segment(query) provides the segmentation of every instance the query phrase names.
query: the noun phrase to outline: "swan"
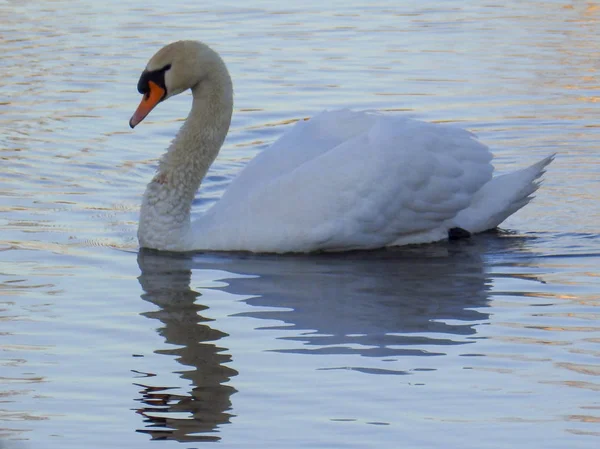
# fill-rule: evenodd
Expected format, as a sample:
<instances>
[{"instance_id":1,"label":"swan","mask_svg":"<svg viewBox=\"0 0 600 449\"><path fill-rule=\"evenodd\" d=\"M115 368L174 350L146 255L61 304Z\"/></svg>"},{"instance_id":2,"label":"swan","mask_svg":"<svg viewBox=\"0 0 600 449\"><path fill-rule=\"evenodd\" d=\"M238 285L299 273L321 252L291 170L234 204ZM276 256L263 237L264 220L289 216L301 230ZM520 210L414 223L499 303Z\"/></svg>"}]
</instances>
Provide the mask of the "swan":
<instances>
[{"instance_id":1,"label":"swan","mask_svg":"<svg viewBox=\"0 0 600 449\"><path fill-rule=\"evenodd\" d=\"M159 163L156 174L145 190L140 212L138 238L141 247L173 251L210 250L218 251L285 252L340 251L426 243L462 237L492 229L529 202L539 185L539 179L555 155L549 156L525 169L494 177L490 150L466 130L384 114L346 110L325 111L308 120L298 122L278 140L252 160L230 185L219 201L192 223L190 218L191 206L201 182L218 153L228 132L233 109L233 91L231 78L221 57L205 43L186 40L171 43L159 50L149 61L138 82L137 89L144 97L128 123L134 129L156 105L191 88L193 99L190 113Z\"/></svg>"}]
</instances>

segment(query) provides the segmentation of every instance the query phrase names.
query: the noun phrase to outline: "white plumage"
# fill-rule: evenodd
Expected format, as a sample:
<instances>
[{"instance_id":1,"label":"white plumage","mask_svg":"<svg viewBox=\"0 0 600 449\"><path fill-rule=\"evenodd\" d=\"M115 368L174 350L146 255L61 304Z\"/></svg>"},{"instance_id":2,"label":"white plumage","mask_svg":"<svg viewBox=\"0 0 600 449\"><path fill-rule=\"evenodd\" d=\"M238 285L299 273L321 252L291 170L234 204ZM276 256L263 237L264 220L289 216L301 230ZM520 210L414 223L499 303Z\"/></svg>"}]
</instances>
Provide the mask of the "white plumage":
<instances>
[{"instance_id":1,"label":"white plumage","mask_svg":"<svg viewBox=\"0 0 600 449\"><path fill-rule=\"evenodd\" d=\"M257 156L231 184L219 202L189 226L189 208L201 179L216 155L227 132L231 111L231 83L225 67L218 55L203 44L184 40L167 46L151 59L147 71L170 65L175 69L178 59L184 55L190 72L190 57L200 61L196 75L186 77L203 80L189 85L194 93L194 105L186 123L161 162L158 176L149 184L142 209L139 237L142 246L172 250L244 250L256 252L282 252L337 251L431 242L448 238L449 229L459 227L473 233L493 228L529 201L551 156L526 169L492 179L491 152L467 131L453 127L374 113L345 110L324 112L306 121L300 121L270 147ZM180 70L166 75L171 81Z\"/></svg>"}]
</instances>

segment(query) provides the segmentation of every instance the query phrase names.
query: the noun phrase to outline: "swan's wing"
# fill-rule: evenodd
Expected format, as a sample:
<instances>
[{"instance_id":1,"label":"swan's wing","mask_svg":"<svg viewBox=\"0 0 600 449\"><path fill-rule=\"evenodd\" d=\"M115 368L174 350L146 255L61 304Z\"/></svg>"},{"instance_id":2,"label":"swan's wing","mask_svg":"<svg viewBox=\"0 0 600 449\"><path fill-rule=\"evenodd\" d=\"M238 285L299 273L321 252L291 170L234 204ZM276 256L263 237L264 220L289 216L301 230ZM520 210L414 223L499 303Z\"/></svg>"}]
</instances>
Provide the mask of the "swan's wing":
<instances>
[{"instance_id":1,"label":"swan's wing","mask_svg":"<svg viewBox=\"0 0 600 449\"><path fill-rule=\"evenodd\" d=\"M218 223L220 239L236 239L224 245L256 251L310 251L316 249L380 248L410 234L422 234L436 229L469 205L475 192L491 179L492 169L489 150L466 131L451 127L398 118L362 113L349 113L354 121L350 127L332 120L329 129L312 130L309 139L298 126L278 142L281 146L288 139L295 148L294 131L302 147L292 151L280 148L283 158L273 150L255 162L254 166L243 181L247 189L228 192L228 201L215 207L213 223ZM275 167L261 166L274 161L287 168L278 175L272 172ZM286 165L285 157L295 158L293 164ZM295 154L303 151L311 152L311 157ZM270 173L266 178L253 178L261 173ZM355 120L362 115L364 121ZM256 187L249 187L253 180Z\"/></svg>"},{"instance_id":2,"label":"swan's wing","mask_svg":"<svg viewBox=\"0 0 600 449\"><path fill-rule=\"evenodd\" d=\"M347 110L324 111L307 121L303 120L298 122L288 131L270 146L255 157L234 180L227 189L220 202L224 204L231 200L236 203L239 197L246 197L250 191L257 189L275 179L290 172L296 168L362 133L368 131L377 119L375 115Z\"/></svg>"}]
</instances>

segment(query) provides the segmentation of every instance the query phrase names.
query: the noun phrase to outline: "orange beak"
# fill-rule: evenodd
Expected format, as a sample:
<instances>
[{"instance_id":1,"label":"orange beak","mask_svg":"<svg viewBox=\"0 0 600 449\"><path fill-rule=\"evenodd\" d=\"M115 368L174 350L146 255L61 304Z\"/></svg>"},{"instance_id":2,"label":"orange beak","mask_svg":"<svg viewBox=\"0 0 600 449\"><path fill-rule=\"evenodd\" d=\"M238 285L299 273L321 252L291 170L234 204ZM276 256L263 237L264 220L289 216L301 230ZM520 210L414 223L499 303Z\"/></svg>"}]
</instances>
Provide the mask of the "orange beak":
<instances>
[{"instance_id":1,"label":"orange beak","mask_svg":"<svg viewBox=\"0 0 600 449\"><path fill-rule=\"evenodd\" d=\"M151 111L163 98L166 92L166 91L157 84L152 81L147 82L151 91L145 94L137 109L130 119L129 124L132 129L143 120Z\"/></svg>"}]
</instances>

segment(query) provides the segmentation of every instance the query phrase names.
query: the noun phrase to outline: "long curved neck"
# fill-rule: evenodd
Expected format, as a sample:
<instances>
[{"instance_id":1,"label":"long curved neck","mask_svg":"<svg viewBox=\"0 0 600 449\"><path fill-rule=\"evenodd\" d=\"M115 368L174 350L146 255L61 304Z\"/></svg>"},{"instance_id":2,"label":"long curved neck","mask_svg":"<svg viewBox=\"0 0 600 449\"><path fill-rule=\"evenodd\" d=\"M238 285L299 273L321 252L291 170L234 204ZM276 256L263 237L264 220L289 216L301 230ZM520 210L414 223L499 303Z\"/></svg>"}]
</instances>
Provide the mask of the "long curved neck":
<instances>
[{"instance_id":1,"label":"long curved neck","mask_svg":"<svg viewBox=\"0 0 600 449\"><path fill-rule=\"evenodd\" d=\"M229 129L233 107L232 88L231 80L223 63L208 77L192 87L193 103L188 117L170 146L166 154L161 158L156 175L146 188L140 213L138 236L141 247L179 251L187 249L186 240L190 226L190 212L192 203L201 182L218 153Z\"/></svg>"}]
</instances>

